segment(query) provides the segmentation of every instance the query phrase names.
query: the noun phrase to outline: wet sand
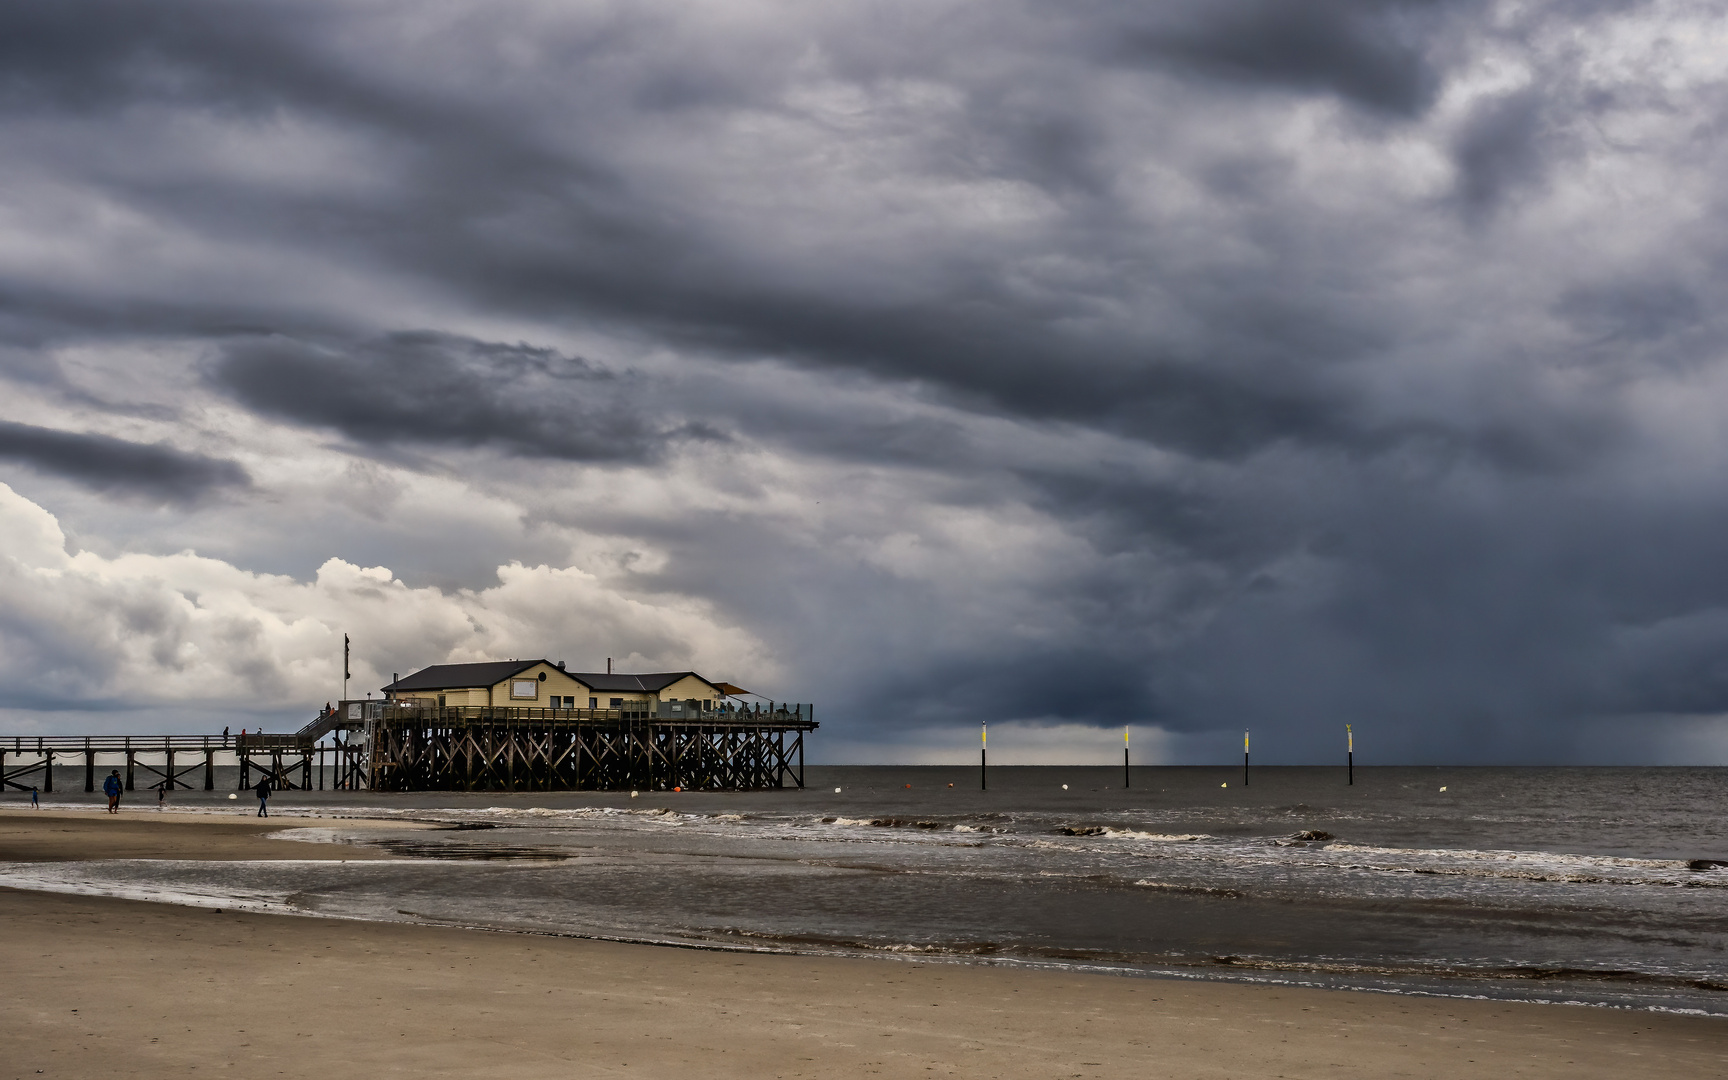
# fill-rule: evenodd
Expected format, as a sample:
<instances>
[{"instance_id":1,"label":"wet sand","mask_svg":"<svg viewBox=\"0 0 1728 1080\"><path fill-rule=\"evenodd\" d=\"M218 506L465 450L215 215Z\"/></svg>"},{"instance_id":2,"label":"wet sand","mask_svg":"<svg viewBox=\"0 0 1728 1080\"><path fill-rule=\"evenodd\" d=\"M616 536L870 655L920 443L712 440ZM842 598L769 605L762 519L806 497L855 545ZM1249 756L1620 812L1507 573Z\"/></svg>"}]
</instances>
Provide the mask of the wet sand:
<instances>
[{"instance_id":1,"label":"wet sand","mask_svg":"<svg viewBox=\"0 0 1728 1080\"><path fill-rule=\"evenodd\" d=\"M996 967L713 952L422 926L210 911L123 900L0 890L0 1077L368 1076L655 1077L893 1076L1040 1077L1728 1077L1728 1020L1624 1011L1057 973ZM179 858L356 857L356 849L282 843L265 832L318 821L272 820L0 812L0 858L102 858L126 851Z\"/></svg>"},{"instance_id":2,"label":"wet sand","mask_svg":"<svg viewBox=\"0 0 1728 1080\"><path fill-rule=\"evenodd\" d=\"M314 859L351 860L389 857L376 849L320 844L286 843L268 836L289 829L332 825L330 820L296 817L257 818L248 809L229 812L128 809L115 816L102 811L29 810L11 807L0 810L0 861L51 862L93 859L295 860ZM417 822L369 822L369 827L425 828Z\"/></svg>"}]
</instances>

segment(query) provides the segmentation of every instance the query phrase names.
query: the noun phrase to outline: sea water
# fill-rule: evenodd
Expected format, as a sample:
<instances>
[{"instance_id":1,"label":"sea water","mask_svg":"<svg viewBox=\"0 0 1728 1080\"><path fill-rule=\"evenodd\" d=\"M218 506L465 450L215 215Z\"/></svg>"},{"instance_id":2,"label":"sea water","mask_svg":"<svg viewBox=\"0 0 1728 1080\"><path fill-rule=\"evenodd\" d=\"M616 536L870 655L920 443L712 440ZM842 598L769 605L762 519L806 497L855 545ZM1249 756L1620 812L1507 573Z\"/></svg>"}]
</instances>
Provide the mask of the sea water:
<instances>
[{"instance_id":1,"label":"sea water","mask_svg":"<svg viewBox=\"0 0 1728 1080\"><path fill-rule=\"evenodd\" d=\"M0 865L0 884L327 916L429 923L694 946L1085 969L1123 973L1728 1013L1728 770L1659 768L1361 768L1347 786L1343 769L1256 768L1245 787L1240 769L1136 768L1126 788L1122 768L992 768L984 791L977 768L811 767L806 789L748 793L278 794L272 812L326 817L328 825L284 831L284 838L380 848L387 860L222 863L150 860ZM234 813L235 804L182 792L177 808ZM372 827L363 816L419 820L433 827L414 831Z\"/></svg>"}]
</instances>

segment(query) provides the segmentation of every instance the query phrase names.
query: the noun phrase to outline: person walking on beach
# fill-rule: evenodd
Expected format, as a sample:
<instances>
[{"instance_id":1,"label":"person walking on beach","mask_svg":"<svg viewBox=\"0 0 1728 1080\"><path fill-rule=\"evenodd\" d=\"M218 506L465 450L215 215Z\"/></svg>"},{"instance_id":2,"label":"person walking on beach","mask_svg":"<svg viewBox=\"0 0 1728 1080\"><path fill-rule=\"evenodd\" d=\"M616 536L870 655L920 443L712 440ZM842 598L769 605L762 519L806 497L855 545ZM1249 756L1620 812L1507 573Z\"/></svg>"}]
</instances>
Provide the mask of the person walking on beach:
<instances>
[{"instance_id":1,"label":"person walking on beach","mask_svg":"<svg viewBox=\"0 0 1728 1080\"><path fill-rule=\"evenodd\" d=\"M258 784L254 790L260 801L257 817L268 817L267 803L272 789L270 779L267 775Z\"/></svg>"},{"instance_id":2,"label":"person walking on beach","mask_svg":"<svg viewBox=\"0 0 1728 1080\"><path fill-rule=\"evenodd\" d=\"M34 786L31 789L31 805L33 809L39 809L39 789Z\"/></svg>"},{"instance_id":3,"label":"person walking on beach","mask_svg":"<svg viewBox=\"0 0 1728 1080\"><path fill-rule=\"evenodd\" d=\"M108 798L108 813L117 815L123 786L118 770L114 770L109 777L104 780L103 789Z\"/></svg>"},{"instance_id":4,"label":"person walking on beach","mask_svg":"<svg viewBox=\"0 0 1728 1080\"><path fill-rule=\"evenodd\" d=\"M161 811L164 807L168 782L164 781L157 785L158 795L158 810Z\"/></svg>"}]
</instances>

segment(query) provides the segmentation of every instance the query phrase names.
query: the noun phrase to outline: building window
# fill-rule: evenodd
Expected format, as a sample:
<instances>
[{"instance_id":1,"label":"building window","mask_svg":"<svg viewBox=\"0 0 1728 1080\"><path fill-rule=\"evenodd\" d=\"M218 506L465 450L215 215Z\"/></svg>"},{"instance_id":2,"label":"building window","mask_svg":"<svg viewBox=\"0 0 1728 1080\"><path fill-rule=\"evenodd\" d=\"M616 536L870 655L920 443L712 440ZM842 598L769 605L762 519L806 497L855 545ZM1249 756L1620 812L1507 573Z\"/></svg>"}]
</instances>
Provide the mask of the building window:
<instances>
[{"instance_id":1,"label":"building window","mask_svg":"<svg viewBox=\"0 0 1728 1080\"><path fill-rule=\"evenodd\" d=\"M517 679L511 681L510 694L511 699L533 700L538 698L539 681L532 679Z\"/></svg>"},{"instance_id":2,"label":"building window","mask_svg":"<svg viewBox=\"0 0 1728 1080\"><path fill-rule=\"evenodd\" d=\"M623 704L623 698L612 698L610 701L610 707L616 709L622 708Z\"/></svg>"},{"instance_id":3,"label":"building window","mask_svg":"<svg viewBox=\"0 0 1728 1080\"><path fill-rule=\"evenodd\" d=\"M589 702L589 708L594 709L598 708L598 699L595 697L590 697Z\"/></svg>"}]
</instances>

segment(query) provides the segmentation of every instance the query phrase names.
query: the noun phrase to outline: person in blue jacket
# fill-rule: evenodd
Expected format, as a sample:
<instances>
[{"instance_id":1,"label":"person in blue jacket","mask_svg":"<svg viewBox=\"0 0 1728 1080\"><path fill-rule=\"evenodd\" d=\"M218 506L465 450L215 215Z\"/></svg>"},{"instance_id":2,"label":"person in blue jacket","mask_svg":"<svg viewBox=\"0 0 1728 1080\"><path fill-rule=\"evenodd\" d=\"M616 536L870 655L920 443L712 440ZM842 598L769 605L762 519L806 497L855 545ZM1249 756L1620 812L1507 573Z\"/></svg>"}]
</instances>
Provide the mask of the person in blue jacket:
<instances>
[{"instance_id":1,"label":"person in blue jacket","mask_svg":"<svg viewBox=\"0 0 1728 1080\"><path fill-rule=\"evenodd\" d=\"M104 780L103 791L108 797L108 812L117 815L123 786L118 770L114 770L109 777Z\"/></svg>"}]
</instances>

